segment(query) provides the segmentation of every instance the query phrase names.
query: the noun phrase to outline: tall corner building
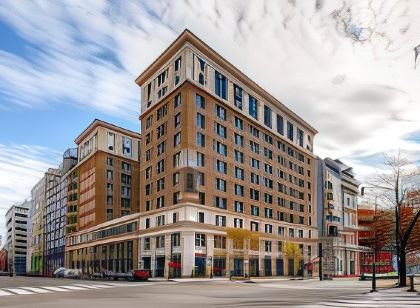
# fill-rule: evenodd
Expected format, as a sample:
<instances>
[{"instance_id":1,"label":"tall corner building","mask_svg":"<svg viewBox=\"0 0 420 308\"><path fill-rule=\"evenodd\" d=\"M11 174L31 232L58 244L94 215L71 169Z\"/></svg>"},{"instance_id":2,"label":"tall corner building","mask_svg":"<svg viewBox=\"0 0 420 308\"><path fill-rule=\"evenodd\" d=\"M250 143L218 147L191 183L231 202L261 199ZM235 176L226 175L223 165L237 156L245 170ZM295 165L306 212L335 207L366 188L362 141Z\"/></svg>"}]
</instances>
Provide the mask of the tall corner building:
<instances>
[{"instance_id":1,"label":"tall corner building","mask_svg":"<svg viewBox=\"0 0 420 308\"><path fill-rule=\"evenodd\" d=\"M313 153L313 142L316 130L189 31L185 30L135 81L141 88L141 127L140 196L141 204L139 262L142 268L151 269L154 276L214 276L245 275L256 276L293 275L316 255L317 228L316 207L316 157Z\"/></svg>"}]
</instances>

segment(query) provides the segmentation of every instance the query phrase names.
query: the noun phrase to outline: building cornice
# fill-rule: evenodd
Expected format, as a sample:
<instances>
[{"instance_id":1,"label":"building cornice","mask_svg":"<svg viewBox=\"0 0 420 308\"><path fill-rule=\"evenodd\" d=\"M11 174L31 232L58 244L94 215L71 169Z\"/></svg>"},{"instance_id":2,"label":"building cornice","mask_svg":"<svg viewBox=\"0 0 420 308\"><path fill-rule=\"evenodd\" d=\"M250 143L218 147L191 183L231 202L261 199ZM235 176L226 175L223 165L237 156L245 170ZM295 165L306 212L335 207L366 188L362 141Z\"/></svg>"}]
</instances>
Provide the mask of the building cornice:
<instances>
[{"instance_id":1,"label":"building cornice","mask_svg":"<svg viewBox=\"0 0 420 308\"><path fill-rule=\"evenodd\" d=\"M90 133L91 133L98 127L104 127L127 136L140 140L141 138L141 134L132 131L98 119L95 119L74 141L78 146Z\"/></svg>"}]
</instances>

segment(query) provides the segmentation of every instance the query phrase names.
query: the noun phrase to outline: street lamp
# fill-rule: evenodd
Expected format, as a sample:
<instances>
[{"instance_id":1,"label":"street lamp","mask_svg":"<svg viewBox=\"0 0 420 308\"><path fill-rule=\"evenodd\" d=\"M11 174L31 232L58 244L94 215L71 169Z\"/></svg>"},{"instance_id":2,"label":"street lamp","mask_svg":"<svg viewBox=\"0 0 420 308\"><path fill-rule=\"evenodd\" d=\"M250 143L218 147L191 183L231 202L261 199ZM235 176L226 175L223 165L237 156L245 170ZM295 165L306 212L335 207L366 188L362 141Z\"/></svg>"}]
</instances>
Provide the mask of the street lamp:
<instances>
[{"instance_id":1,"label":"street lamp","mask_svg":"<svg viewBox=\"0 0 420 308\"><path fill-rule=\"evenodd\" d=\"M376 292L376 250L375 239L372 244L373 255L372 266L372 286L370 292ZM377 197L379 196L375 196L375 206L374 208L373 223L376 219L377 203ZM364 189L367 188L375 188L373 187L362 187L361 190L361 195L364 196ZM377 237L375 233L373 238Z\"/></svg>"}]
</instances>

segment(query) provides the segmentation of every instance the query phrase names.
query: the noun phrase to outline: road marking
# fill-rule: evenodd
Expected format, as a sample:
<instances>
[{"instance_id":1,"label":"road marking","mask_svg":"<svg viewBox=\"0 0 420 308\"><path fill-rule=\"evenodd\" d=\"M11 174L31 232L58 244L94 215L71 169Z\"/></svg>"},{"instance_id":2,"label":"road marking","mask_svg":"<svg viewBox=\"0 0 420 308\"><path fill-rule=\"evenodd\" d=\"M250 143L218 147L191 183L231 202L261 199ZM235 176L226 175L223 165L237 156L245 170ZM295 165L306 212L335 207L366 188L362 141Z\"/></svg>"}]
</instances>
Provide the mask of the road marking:
<instances>
[{"instance_id":1,"label":"road marking","mask_svg":"<svg viewBox=\"0 0 420 308\"><path fill-rule=\"evenodd\" d=\"M4 296L13 295L13 293L5 292L7 291L0 290L0 296Z\"/></svg>"},{"instance_id":2,"label":"road marking","mask_svg":"<svg viewBox=\"0 0 420 308\"><path fill-rule=\"evenodd\" d=\"M68 286L58 286L61 288L65 288L71 290L86 290L86 288L83 288L79 286L70 285Z\"/></svg>"},{"instance_id":3,"label":"road marking","mask_svg":"<svg viewBox=\"0 0 420 308\"><path fill-rule=\"evenodd\" d=\"M99 288L112 288L115 286L110 285L96 284L95 285L91 285Z\"/></svg>"},{"instance_id":4,"label":"road marking","mask_svg":"<svg viewBox=\"0 0 420 308\"><path fill-rule=\"evenodd\" d=\"M30 295L34 294L34 293L27 290L16 288L7 288L6 290L19 295Z\"/></svg>"},{"instance_id":5,"label":"road marking","mask_svg":"<svg viewBox=\"0 0 420 308\"><path fill-rule=\"evenodd\" d=\"M78 286L90 289L100 289L100 287L92 285L79 284L75 284L73 285Z\"/></svg>"},{"instance_id":6,"label":"road marking","mask_svg":"<svg viewBox=\"0 0 420 308\"><path fill-rule=\"evenodd\" d=\"M43 293L49 293L52 291L47 290L37 287L22 287L20 288L25 289L33 292L42 294Z\"/></svg>"},{"instance_id":7,"label":"road marking","mask_svg":"<svg viewBox=\"0 0 420 308\"><path fill-rule=\"evenodd\" d=\"M64 291L70 291L69 289L65 289L58 287L46 286L44 286L41 288L53 291L63 292Z\"/></svg>"}]
</instances>

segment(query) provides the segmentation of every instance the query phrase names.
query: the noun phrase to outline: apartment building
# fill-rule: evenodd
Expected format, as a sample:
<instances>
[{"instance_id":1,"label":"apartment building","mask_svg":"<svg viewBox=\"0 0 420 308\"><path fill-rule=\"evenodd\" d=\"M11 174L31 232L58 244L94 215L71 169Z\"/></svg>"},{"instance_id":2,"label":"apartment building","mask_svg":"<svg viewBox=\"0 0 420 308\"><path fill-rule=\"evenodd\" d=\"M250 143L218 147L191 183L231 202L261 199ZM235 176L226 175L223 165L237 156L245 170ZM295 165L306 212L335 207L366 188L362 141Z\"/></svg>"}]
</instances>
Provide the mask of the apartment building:
<instances>
[{"instance_id":1,"label":"apartment building","mask_svg":"<svg viewBox=\"0 0 420 308\"><path fill-rule=\"evenodd\" d=\"M46 198L46 205L44 222L45 238L45 266L43 270L43 276L52 276L56 269L65 265L64 261L65 251L65 239L66 223L67 219L66 215L68 203L68 198L69 176L72 171L72 169L77 163L77 149L73 148L65 151L63 155L63 160L58 169L58 172L51 176L49 182L47 183Z\"/></svg>"},{"instance_id":2,"label":"apartment building","mask_svg":"<svg viewBox=\"0 0 420 308\"><path fill-rule=\"evenodd\" d=\"M358 275L360 271L360 253L364 249L358 245L358 221L357 217L358 195L358 188L360 184L355 178L351 167L347 166L338 159L334 160L327 158L323 160L319 159L318 163L319 167L318 172L318 215L319 235L323 244L323 272L328 275L335 276Z\"/></svg>"},{"instance_id":3,"label":"apartment building","mask_svg":"<svg viewBox=\"0 0 420 308\"><path fill-rule=\"evenodd\" d=\"M69 266L83 266L84 271L88 263L87 259L87 253L79 254L83 251L73 246L81 242L68 239L74 234L86 234L95 227L100 226L116 219L138 213L140 208L139 195L139 152L140 138L139 134L99 120L95 120L74 140L78 147L78 163L70 172L68 178L67 234L67 243L74 243L66 246L66 261ZM123 248L131 250L133 246L128 245Z\"/></svg>"},{"instance_id":4,"label":"apartment building","mask_svg":"<svg viewBox=\"0 0 420 308\"><path fill-rule=\"evenodd\" d=\"M49 168L35 186L32 188L31 193L32 205L29 212L30 224L30 241L27 254L28 261L27 270L32 275L37 275L41 276L45 274L46 238L46 214L47 204L50 208L53 202L56 198L57 190L56 188L60 179L60 173L59 169L53 168Z\"/></svg>"},{"instance_id":5,"label":"apartment building","mask_svg":"<svg viewBox=\"0 0 420 308\"><path fill-rule=\"evenodd\" d=\"M26 270L27 244L30 239L28 235L28 228L29 210L32 202L27 200L21 204L14 205L6 212L6 223L7 231L6 246L9 266L11 266L15 275L26 275Z\"/></svg>"},{"instance_id":6,"label":"apartment building","mask_svg":"<svg viewBox=\"0 0 420 308\"><path fill-rule=\"evenodd\" d=\"M309 124L258 85L193 34L186 29L135 81L141 88L141 126L140 197L141 203L139 259L142 268L151 269L154 276L225 276L230 274L258 276L283 275L295 275L297 270L294 266L297 260L300 268L316 256L317 229L316 192L316 158L313 153L313 141L317 131ZM301 256L287 256L283 248L287 242L299 245Z\"/></svg>"}]
</instances>

